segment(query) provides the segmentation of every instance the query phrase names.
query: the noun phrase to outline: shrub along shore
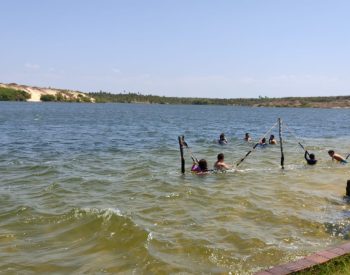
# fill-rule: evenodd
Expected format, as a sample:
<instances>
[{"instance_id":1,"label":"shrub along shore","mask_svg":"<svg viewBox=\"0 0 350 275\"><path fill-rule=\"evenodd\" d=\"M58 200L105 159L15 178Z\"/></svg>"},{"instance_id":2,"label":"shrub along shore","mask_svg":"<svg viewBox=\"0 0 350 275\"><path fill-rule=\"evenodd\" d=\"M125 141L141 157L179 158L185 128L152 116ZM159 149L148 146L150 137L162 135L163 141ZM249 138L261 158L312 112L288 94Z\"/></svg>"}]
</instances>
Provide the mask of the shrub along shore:
<instances>
[{"instance_id":1,"label":"shrub along shore","mask_svg":"<svg viewBox=\"0 0 350 275\"><path fill-rule=\"evenodd\" d=\"M0 101L25 101L31 97L29 93L26 92L21 90L17 90L9 88L6 88L0 87Z\"/></svg>"},{"instance_id":2,"label":"shrub along shore","mask_svg":"<svg viewBox=\"0 0 350 275\"><path fill-rule=\"evenodd\" d=\"M297 97L275 98L262 97L256 98L233 98L229 99L211 98L168 97L149 95L144 95L137 93L123 93L115 94L103 92L96 93L89 93L88 95L94 98L97 102L104 103L108 102L123 103L137 103L160 104L178 104L201 105L227 105L240 106L263 107L300 107L323 108L350 108L350 96L319 97Z\"/></svg>"}]
</instances>

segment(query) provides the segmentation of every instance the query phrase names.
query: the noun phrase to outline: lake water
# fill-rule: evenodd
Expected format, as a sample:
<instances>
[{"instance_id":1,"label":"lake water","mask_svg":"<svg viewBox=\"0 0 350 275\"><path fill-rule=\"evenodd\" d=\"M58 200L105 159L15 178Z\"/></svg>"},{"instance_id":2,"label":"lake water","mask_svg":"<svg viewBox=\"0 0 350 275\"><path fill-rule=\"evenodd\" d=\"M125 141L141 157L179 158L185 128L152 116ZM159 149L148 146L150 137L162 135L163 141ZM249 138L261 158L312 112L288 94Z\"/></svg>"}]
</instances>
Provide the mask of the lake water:
<instances>
[{"instance_id":1,"label":"lake water","mask_svg":"<svg viewBox=\"0 0 350 275\"><path fill-rule=\"evenodd\" d=\"M3 103L0 107L0 272L9 273L145 273L154 274L180 273L184 274L215 273L250 274L261 269L293 260L330 246L340 244L349 238L350 218L350 204L344 199L346 182L350 177L349 165L342 165L331 161L326 151L332 149L343 155L350 153L350 110L340 109L251 108L224 106L141 105L125 104ZM269 146L255 150L236 170L199 177L189 172L192 163L189 152L185 150L186 174L181 175L178 135L184 135L196 158L206 158L211 168L218 153L223 152L227 163L234 164L255 145L243 141L244 132L250 132L255 142L276 123L278 117L283 118L282 131L284 140L285 170L280 169L280 146ZM315 154L319 162L314 168L306 165L298 141ZM230 142L225 147L214 142L223 131ZM278 127L271 131L278 138Z\"/></svg>"}]
</instances>

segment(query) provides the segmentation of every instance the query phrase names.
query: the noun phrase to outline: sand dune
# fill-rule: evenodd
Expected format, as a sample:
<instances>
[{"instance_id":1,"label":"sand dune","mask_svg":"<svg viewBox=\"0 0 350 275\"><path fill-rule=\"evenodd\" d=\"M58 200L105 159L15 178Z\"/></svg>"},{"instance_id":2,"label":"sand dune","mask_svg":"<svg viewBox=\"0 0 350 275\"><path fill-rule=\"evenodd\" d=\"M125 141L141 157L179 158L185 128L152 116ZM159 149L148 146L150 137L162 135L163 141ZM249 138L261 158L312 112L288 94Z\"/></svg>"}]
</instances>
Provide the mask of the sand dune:
<instances>
[{"instance_id":1,"label":"sand dune","mask_svg":"<svg viewBox=\"0 0 350 275\"><path fill-rule=\"evenodd\" d=\"M31 95L31 98L26 101L33 102L38 102L42 101L40 99L42 95L52 95L56 96L59 93L63 94L64 96L68 98L72 98L76 99L79 95L90 98L92 103L96 101L91 97L84 93L76 91L66 90L48 88L34 87L29 86L25 85L21 85L14 83L6 84L0 83L0 87L9 88L25 91Z\"/></svg>"}]
</instances>

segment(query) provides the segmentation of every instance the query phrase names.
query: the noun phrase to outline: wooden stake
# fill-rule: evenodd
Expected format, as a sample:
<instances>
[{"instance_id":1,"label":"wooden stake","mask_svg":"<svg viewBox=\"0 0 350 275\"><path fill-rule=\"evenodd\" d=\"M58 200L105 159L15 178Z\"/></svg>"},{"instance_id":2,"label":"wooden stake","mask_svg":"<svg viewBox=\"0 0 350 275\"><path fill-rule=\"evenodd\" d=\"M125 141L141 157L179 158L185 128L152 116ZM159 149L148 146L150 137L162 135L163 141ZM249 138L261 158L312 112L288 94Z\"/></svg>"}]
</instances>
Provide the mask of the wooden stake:
<instances>
[{"instance_id":1,"label":"wooden stake","mask_svg":"<svg viewBox=\"0 0 350 275\"><path fill-rule=\"evenodd\" d=\"M179 146L180 150L181 162L181 173L185 174L185 161L183 152L184 144L184 136L178 136Z\"/></svg>"},{"instance_id":2,"label":"wooden stake","mask_svg":"<svg viewBox=\"0 0 350 275\"><path fill-rule=\"evenodd\" d=\"M346 192L346 196L350 196L350 180L347 181Z\"/></svg>"},{"instance_id":3,"label":"wooden stake","mask_svg":"<svg viewBox=\"0 0 350 275\"><path fill-rule=\"evenodd\" d=\"M280 147L281 151L281 168L284 169L284 156L283 147L282 132L281 125L282 123L280 118L278 118L279 130Z\"/></svg>"}]
</instances>

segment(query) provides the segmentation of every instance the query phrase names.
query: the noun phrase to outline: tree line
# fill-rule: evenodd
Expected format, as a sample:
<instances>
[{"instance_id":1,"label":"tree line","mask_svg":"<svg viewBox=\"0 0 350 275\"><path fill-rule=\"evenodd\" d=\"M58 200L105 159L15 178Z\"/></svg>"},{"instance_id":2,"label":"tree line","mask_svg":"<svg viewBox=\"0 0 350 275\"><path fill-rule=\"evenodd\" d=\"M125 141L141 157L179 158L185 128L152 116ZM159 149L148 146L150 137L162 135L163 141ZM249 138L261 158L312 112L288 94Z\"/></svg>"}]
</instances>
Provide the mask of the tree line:
<instances>
[{"instance_id":1,"label":"tree line","mask_svg":"<svg viewBox=\"0 0 350 275\"><path fill-rule=\"evenodd\" d=\"M259 99L244 99L240 98L232 99L208 98L202 98L180 97L170 97L150 95L143 95L139 93L131 93L133 92L125 93L121 93L115 94L101 91L99 92L91 93L87 94L95 99L97 103L138 103L161 104L179 104L202 105L245 105L249 106L260 101Z\"/></svg>"},{"instance_id":2,"label":"tree line","mask_svg":"<svg viewBox=\"0 0 350 275\"><path fill-rule=\"evenodd\" d=\"M95 99L95 103L134 103L157 104L176 104L199 105L225 105L244 106L267 107L344 107L350 107L350 96L316 97L296 97L272 98L260 96L257 98L214 98L170 97L151 95L145 95L138 93L131 92L127 93L126 92L116 94L102 91L93 93L79 94L75 97L70 91L62 90L55 95L46 94L41 96L41 101L68 102L91 102L90 97ZM18 90L11 88L0 87L0 101L25 101L31 98L30 94L22 90Z\"/></svg>"},{"instance_id":3,"label":"tree line","mask_svg":"<svg viewBox=\"0 0 350 275\"><path fill-rule=\"evenodd\" d=\"M202 105L224 105L247 106L253 106L262 107L266 106L277 107L321 107L325 104L344 107L350 106L350 96L317 97L296 97L272 98L259 96L258 98L232 98L228 99L216 98L202 98L180 97L170 97L150 95L143 95L139 93L121 93L115 94L101 91L94 93L89 93L88 95L94 98L97 103L137 103L160 104L179 104Z\"/></svg>"}]
</instances>

